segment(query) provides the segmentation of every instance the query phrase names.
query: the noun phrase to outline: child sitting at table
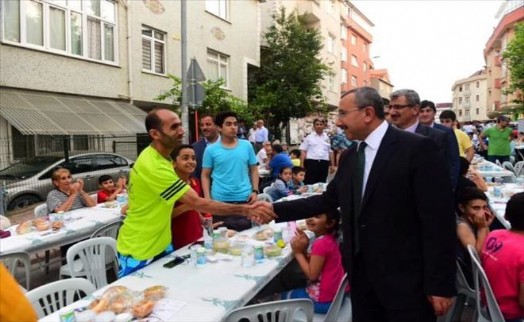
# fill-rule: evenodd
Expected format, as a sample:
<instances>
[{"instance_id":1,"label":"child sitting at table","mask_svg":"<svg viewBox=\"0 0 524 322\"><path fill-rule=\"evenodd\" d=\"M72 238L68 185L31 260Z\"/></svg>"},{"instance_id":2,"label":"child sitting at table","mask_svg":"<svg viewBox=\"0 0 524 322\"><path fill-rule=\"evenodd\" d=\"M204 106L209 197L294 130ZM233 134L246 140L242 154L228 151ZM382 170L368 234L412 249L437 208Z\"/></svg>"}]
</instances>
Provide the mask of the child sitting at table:
<instances>
[{"instance_id":1,"label":"child sitting at table","mask_svg":"<svg viewBox=\"0 0 524 322\"><path fill-rule=\"evenodd\" d=\"M175 250L183 247L198 240L203 237L203 230L202 225L204 221L204 216L210 217L210 214L203 214L177 201L172 212L171 228L172 238L172 243ZM196 167L196 155L194 149L191 145L179 145L172 151L171 156L173 160L173 167L178 177L189 185L199 196L203 196L201 185L199 180L191 176ZM219 221L218 225L222 224Z\"/></svg>"},{"instance_id":2,"label":"child sitting at table","mask_svg":"<svg viewBox=\"0 0 524 322\"><path fill-rule=\"evenodd\" d=\"M301 154L301 150L297 149L294 149L290 151L289 155L291 159L293 166L301 166L301 160L300 158Z\"/></svg>"},{"instance_id":3,"label":"child sitting at table","mask_svg":"<svg viewBox=\"0 0 524 322\"><path fill-rule=\"evenodd\" d=\"M482 264L492 289L497 302L506 321L522 321L524 318L524 192L512 196L508 202L505 213L505 217L511 224L511 229L507 230L504 229L492 231L487 237L481 253Z\"/></svg>"},{"instance_id":4,"label":"child sitting at table","mask_svg":"<svg viewBox=\"0 0 524 322\"><path fill-rule=\"evenodd\" d=\"M268 194L270 195L274 202L278 200L291 194L292 193L288 187L288 183L292 177L292 169L289 167L282 167L280 170L279 176L274 182L268 190Z\"/></svg>"},{"instance_id":5,"label":"child sitting at table","mask_svg":"<svg viewBox=\"0 0 524 322\"><path fill-rule=\"evenodd\" d=\"M457 220L457 233L458 237L457 254L457 258L460 265L468 282L472 282L472 277L471 262L469 254L467 250L467 245L473 245L479 254L489 232L489 227L494 220L494 216L489 208L487 196L479 189L470 187L462 190L458 198L458 206L460 214Z\"/></svg>"},{"instance_id":6,"label":"child sitting at table","mask_svg":"<svg viewBox=\"0 0 524 322\"><path fill-rule=\"evenodd\" d=\"M118 194L119 194L125 189L126 185L126 177L120 177L115 187L114 179L109 175L101 175L98 180L100 190L97 193L97 203L103 203L107 201L112 201L116 199Z\"/></svg>"},{"instance_id":7,"label":"child sitting at table","mask_svg":"<svg viewBox=\"0 0 524 322\"><path fill-rule=\"evenodd\" d=\"M286 292L281 295L282 299L310 298L314 303L315 313L321 313L326 314L336 294L339 285L344 275L344 271L341 260L341 256L337 240L337 234L340 217L339 211L336 208L325 213L306 219L307 229L315 234L315 238L308 252L309 238L303 230L297 230L297 234L290 242L295 259L308 280L307 287L296 289Z\"/></svg>"},{"instance_id":8,"label":"child sitting at table","mask_svg":"<svg viewBox=\"0 0 524 322\"><path fill-rule=\"evenodd\" d=\"M302 193L307 192L308 189L303 182L305 177L305 169L302 167L298 166L294 166L292 169L292 177L290 181L288 183L289 190L294 194L298 194Z\"/></svg>"}]
</instances>

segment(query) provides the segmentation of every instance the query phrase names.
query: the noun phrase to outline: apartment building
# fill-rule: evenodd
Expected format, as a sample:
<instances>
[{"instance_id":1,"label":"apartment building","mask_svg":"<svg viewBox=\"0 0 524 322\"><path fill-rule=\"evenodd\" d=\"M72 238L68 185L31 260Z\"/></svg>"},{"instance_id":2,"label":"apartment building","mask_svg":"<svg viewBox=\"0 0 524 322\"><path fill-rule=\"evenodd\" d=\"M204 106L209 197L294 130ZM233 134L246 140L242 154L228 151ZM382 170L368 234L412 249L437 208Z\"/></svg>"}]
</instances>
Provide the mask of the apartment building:
<instances>
[{"instance_id":1,"label":"apartment building","mask_svg":"<svg viewBox=\"0 0 524 322\"><path fill-rule=\"evenodd\" d=\"M507 45L514 37L516 24L520 22L524 21L524 0L507 0L501 4L496 17L500 19L498 24L494 29L492 34L486 44L484 51L484 55L487 73L486 78L488 95L487 100L488 112L506 107L512 107L511 101L515 98L514 95L506 95L504 91L509 85L509 74L506 64L503 59L502 55Z\"/></svg>"},{"instance_id":2,"label":"apartment building","mask_svg":"<svg viewBox=\"0 0 524 322\"><path fill-rule=\"evenodd\" d=\"M0 169L17 159L63 149L60 138L68 138L72 150L106 151L114 149L116 137L127 135L126 142L136 142L137 134L146 132L143 123L146 111L163 104L153 99L173 86L168 74L181 77L187 73L181 70L181 1L145 0L137 1L123 0L0 0L1 23L0 44ZM239 98L247 99L247 71L249 65L259 66L259 38L260 30L259 1L204 0L187 2L187 18L188 58L196 58L208 79L224 78L226 89Z\"/></svg>"},{"instance_id":3,"label":"apartment building","mask_svg":"<svg viewBox=\"0 0 524 322\"><path fill-rule=\"evenodd\" d=\"M389 74L387 69L379 69L375 70L370 70L370 86L376 89L379 93L382 98L388 103L390 95L393 91L394 87L389 78Z\"/></svg>"},{"instance_id":4,"label":"apartment building","mask_svg":"<svg viewBox=\"0 0 524 322\"><path fill-rule=\"evenodd\" d=\"M374 25L352 2L347 1L343 1L341 13L341 40L342 44L341 53L341 89L342 93L353 88L371 85L371 76L373 68L372 62L369 56L370 46L373 40L371 30Z\"/></svg>"},{"instance_id":5,"label":"apartment building","mask_svg":"<svg viewBox=\"0 0 524 322\"><path fill-rule=\"evenodd\" d=\"M282 7L286 8L286 13L290 14L294 12L304 18L308 28L318 29L325 42L320 55L325 64L329 66L331 70L327 77L321 81L321 86L325 89L323 93L326 99L326 103L333 108L337 106L340 98L340 58L341 54L340 33L340 24L342 13L343 2L340 0L274 0L261 3L262 35L272 23L272 15L277 12ZM264 41L262 38L262 46Z\"/></svg>"},{"instance_id":6,"label":"apartment building","mask_svg":"<svg viewBox=\"0 0 524 322\"><path fill-rule=\"evenodd\" d=\"M486 70L483 69L478 71L466 78L457 81L452 85L453 108L459 122L470 121L480 121L489 119L488 115L491 111L489 108L489 100L488 79Z\"/></svg>"}]
</instances>

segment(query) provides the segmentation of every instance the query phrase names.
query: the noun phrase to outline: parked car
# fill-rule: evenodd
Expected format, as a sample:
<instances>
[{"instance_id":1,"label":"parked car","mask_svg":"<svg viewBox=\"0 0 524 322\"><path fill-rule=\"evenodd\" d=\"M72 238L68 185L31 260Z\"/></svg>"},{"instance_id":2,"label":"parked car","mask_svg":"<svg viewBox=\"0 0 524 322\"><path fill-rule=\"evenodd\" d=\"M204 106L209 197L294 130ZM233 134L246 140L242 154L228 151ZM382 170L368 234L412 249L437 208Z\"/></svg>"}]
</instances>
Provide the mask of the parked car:
<instances>
[{"instance_id":1,"label":"parked car","mask_svg":"<svg viewBox=\"0 0 524 322\"><path fill-rule=\"evenodd\" d=\"M122 175L128 175L130 167L133 161L125 157L111 153L86 153L70 156L67 162L64 157L56 156L38 156L33 158L20 160L4 169L0 170L0 184L5 183L6 194L5 199L7 210L11 210L24 207L39 202L45 201L49 192L54 188L51 180L51 176L54 170L58 167L63 167L70 170L74 179L81 178L84 180L84 190L88 192L93 192L98 190L98 178L102 175L107 174L112 176L116 180Z\"/></svg>"}]
</instances>

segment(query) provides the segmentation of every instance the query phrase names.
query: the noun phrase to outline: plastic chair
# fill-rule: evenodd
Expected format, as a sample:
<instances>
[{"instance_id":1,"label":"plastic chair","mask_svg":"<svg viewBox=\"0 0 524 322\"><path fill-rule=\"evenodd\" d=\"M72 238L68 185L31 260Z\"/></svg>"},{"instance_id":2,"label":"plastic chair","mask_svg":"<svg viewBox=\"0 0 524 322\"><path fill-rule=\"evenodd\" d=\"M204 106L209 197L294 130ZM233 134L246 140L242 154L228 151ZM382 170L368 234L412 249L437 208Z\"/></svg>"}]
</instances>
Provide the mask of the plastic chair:
<instances>
[{"instance_id":1,"label":"plastic chair","mask_svg":"<svg viewBox=\"0 0 524 322\"><path fill-rule=\"evenodd\" d=\"M324 321L326 322L343 320L344 321L351 321L351 303L350 299L345 297L345 291L349 283L347 276L345 273L340 283L336 294L326 314L314 314L314 321ZM349 316L339 319L339 315L343 310L347 314L348 309L342 310L343 305L344 306L348 306L349 310Z\"/></svg>"},{"instance_id":2,"label":"plastic chair","mask_svg":"<svg viewBox=\"0 0 524 322\"><path fill-rule=\"evenodd\" d=\"M501 312L486 275L481 265L479 256L474 246L468 244L468 251L470 255L472 263L474 283L475 285L476 312L479 322L492 322L505 321L505 320ZM484 290L487 306L484 308L481 303L480 285Z\"/></svg>"},{"instance_id":3,"label":"plastic chair","mask_svg":"<svg viewBox=\"0 0 524 322\"><path fill-rule=\"evenodd\" d=\"M61 280L44 285L28 292L26 295L40 319L55 312L68 305L72 304L73 302L93 293L96 289L94 285L86 279L80 278L73 278L71 279ZM83 295L80 294L81 291Z\"/></svg>"},{"instance_id":4,"label":"plastic chair","mask_svg":"<svg viewBox=\"0 0 524 322\"><path fill-rule=\"evenodd\" d=\"M48 215L48 211L47 204L45 203L40 205L39 205L34 208L34 214L35 218L43 217Z\"/></svg>"},{"instance_id":5,"label":"plastic chair","mask_svg":"<svg viewBox=\"0 0 524 322\"><path fill-rule=\"evenodd\" d=\"M511 171L512 173L516 174L516 171L513 165L508 161L504 161L506 162L503 162L502 166L507 170Z\"/></svg>"},{"instance_id":6,"label":"plastic chair","mask_svg":"<svg viewBox=\"0 0 524 322\"><path fill-rule=\"evenodd\" d=\"M475 289L469 285L461 266L457 259L457 270L456 279L457 295L452 306L448 312L445 317L445 322L451 322L456 320L461 317L462 312L465 305L471 301L475 301L476 296Z\"/></svg>"},{"instance_id":7,"label":"plastic chair","mask_svg":"<svg viewBox=\"0 0 524 322\"><path fill-rule=\"evenodd\" d=\"M25 278L25 289L26 291L30 289L31 264L30 259L30 255L26 252L15 252L1 255L0 256L0 261L15 278L21 285L20 280L17 275L17 271L20 263L24 264Z\"/></svg>"},{"instance_id":8,"label":"plastic chair","mask_svg":"<svg viewBox=\"0 0 524 322\"><path fill-rule=\"evenodd\" d=\"M83 276L95 285L96 288L98 289L107 285L106 262L106 250L110 252L115 259L117 255L116 244L116 240L110 237L100 237L82 241L74 245L68 249L66 257L67 259L68 271L65 271L62 266L60 270L60 279L63 276L69 276L74 277ZM78 256L80 260L74 260Z\"/></svg>"},{"instance_id":9,"label":"plastic chair","mask_svg":"<svg viewBox=\"0 0 524 322\"><path fill-rule=\"evenodd\" d=\"M105 237L110 237L116 240L118 235L119 230L122 225L123 221L119 219L119 221L114 223L108 224L100 228L93 233L90 238ZM118 264L115 258L109 250L106 254L106 270L111 268L115 271L115 275L118 276Z\"/></svg>"},{"instance_id":10,"label":"plastic chair","mask_svg":"<svg viewBox=\"0 0 524 322\"><path fill-rule=\"evenodd\" d=\"M265 194L269 194L270 189L272 188L273 184L270 185L265 187L264 186L263 193Z\"/></svg>"},{"instance_id":11,"label":"plastic chair","mask_svg":"<svg viewBox=\"0 0 524 322\"><path fill-rule=\"evenodd\" d=\"M224 322L231 322L246 321L253 322L288 322L295 321L295 317L305 317L307 322L312 322L314 310L313 302L308 299L293 299L291 300L285 300L270 302L243 307L232 311L225 317Z\"/></svg>"},{"instance_id":12,"label":"plastic chair","mask_svg":"<svg viewBox=\"0 0 524 322\"><path fill-rule=\"evenodd\" d=\"M273 201L272 197L269 194L263 193L257 195L257 200L262 201L266 201L272 203Z\"/></svg>"},{"instance_id":13,"label":"plastic chair","mask_svg":"<svg viewBox=\"0 0 524 322\"><path fill-rule=\"evenodd\" d=\"M520 176L524 175L524 169L523 171L524 165L524 161L518 161L514 166L514 168L516 176Z\"/></svg>"}]
</instances>

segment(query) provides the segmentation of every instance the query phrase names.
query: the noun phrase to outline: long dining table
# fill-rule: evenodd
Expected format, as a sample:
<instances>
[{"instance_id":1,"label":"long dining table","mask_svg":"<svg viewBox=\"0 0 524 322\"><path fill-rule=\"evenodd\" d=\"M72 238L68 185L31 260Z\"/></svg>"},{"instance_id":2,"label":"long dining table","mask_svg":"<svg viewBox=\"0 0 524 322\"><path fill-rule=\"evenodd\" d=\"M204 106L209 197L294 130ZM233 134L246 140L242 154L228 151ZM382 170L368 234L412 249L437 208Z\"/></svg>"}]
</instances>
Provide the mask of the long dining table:
<instances>
[{"instance_id":1,"label":"long dining table","mask_svg":"<svg viewBox=\"0 0 524 322\"><path fill-rule=\"evenodd\" d=\"M64 245L76 242L90 237L92 233L102 226L115 222L121 219L120 210L119 206L108 208L103 204L99 204L94 207L87 207L66 212L63 215L64 223L64 227L58 230L47 229L49 230L39 231L33 228L31 232L24 234L17 234L16 230L18 225L11 226L7 230L11 232L11 236L0 240L0 254L4 254L22 251L31 253Z\"/></svg>"},{"instance_id":2,"label":"long dining table","mask_svg":"<svg viewBox=\"0 0 524 322\"><path fill-rule=\"evenodd\" d=\"M165 286L167 290L165 298L157 302L153 311L146 321L221 321L232 310L244 306L271 280L289 263L293 256L288 244L282 251L281 255L274 257L265 257L262 263L257 263L250 267L244 267L240 256L234 256L227 254L216 254L208 257L208 262L201 266L196 266L194 262L188 259L184 263L171 268L163 267L168 262L173 260L174 256L187 256L190 252L187 246L176 251L172 254L110 284L86 298L69 305L80 313L93 299L101 296L107 288L114 286L124 286L135 292L140 292L149 287L159 285ZM240 239L249 244L265 245L272 240L260 241L253 239L260 227L255 227L238 233L231 239L232 243ZM60 321L58 313L56 312L39 320L43 322ZM279 227L286 230L286 223L272 224L268 227Z\"/></svg>"}]
</instances>

